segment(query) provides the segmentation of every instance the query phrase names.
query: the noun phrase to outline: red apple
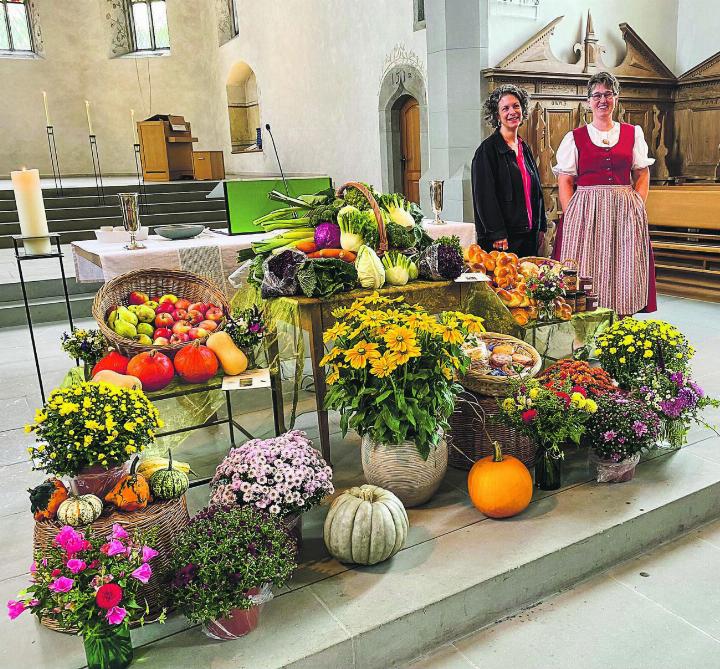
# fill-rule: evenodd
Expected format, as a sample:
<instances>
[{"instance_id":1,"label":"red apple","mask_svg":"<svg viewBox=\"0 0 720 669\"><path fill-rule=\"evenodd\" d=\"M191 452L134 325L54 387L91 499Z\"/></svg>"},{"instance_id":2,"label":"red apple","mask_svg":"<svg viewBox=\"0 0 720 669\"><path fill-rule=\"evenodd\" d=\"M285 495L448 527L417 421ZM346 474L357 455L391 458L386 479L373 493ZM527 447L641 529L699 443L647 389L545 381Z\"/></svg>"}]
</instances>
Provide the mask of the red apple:
<instances>
[{"instance_id":1,"label":"red apple","mask_svg":"<svg viewBox=\"0 0 720 669\"><path fill-rule=\"evenodd\" d=\"M192 326L188 321L177 321L172 327L172 331L174 334L183 333L188 333Z\"/></svg>"},{"instance_id":2,"label":"red apple","mask_svg":"<svg viewBox=\"0 0 720 669\"><path fill-rule=\"evenodd\" d=\"M198 324L198 328L201 328L209 332L212 332L216 330L218 326L218 323L212 320L203 320Z\"/></svg>"},{"instance_id":3,"label":"red apple","mask_svg":"<svg viewBox=\"0 0 720 669\"><path fill-rule=\"evenodd\" d=\"M177 300L180 299L176 296L172 294L167 294L163 295L157 300L159 304L162 304L166 302L169 302L174 305Z\"/></svg>"},{"instance_id":4,"label":"red apple","mask_svg":"<svg viewBox=\"0 0 720 669\"><path fill-rule=\"evenodd\" d=\"M180 309L176 308L172 313L173 316L176 321L185 320L188 318L188 312L184 309Z\"/></svg>"},{"instance_id":5,"label":"red apple","mask_svg":"<svg viewBox=\"0 0 720 669\"><path fill-rule=\"evenodd\" d=\"M189 307L191 303L187 299L183 298L181 298L176 301L174 305L176 309L181 309L188 310Z\"/></svg>"},{"instance_id":6,"label":"red apple","mask_svg":"<svg viewBox=\"0 0 720 669\"><path fill-rule=\"evenodd\" d=\"M166 337L162 336L154 338L153 343L155 345L164 346L168 346L170 343L170 339Z\"/></svg>"},{"instance_id":7,"label":"red apple","mask_svg":"<svg viewBox=\"0 0 720 669\"><path fill-rule=\"evenodd\" d=\"M153 335L153 339L160 337L168 339L172 336L172 329L165 327L160 327L155 330Z\"/></svg>"},{"instance_id":8,"label":"red apple","mask_svg":"<svg viewBox=\"0 0 720 669\"><path fill-rule=\"evenodd\" d=\"M198 327L193 327L188 331L188 335L191 340L199 339L203 339L209 336L210 333L202 328Z\"/></svg>"},{"instance_id":9,"label":"red apple","mask_svg":"<svg viewBox=\"0 0 720 669\"><path fill-rule=\"evenodd\" d=\"M201 311L197 310L188 310L188 318L193 325L198 325L201 321L205 320L205 316Z\"/></svg>"},{"instance_id":10,"label":"red apple","mask_svg":"<svg viewBox=\"0 0 720 669\"><path fill-rule=\"evenodd\" d=\"M174 322L173 317L168 313L157 313L155 320L155 324L156 328L171 328Z\"/></svg>"},{"instance_id":11,"label":"red apple","mask_svg":"<svg viewBox=\"0 0 720 669\"><path fill-rule=\"evenodd\" d=\"M205 314L205 318L214 321L219 322L225 317L221 308L215 307L209 307Z\"/></svg>"},{"instance_id":12,"label":"red apple","mask_svg":"<svg viewBox=\"0 0 720 669\"><path fill-rule=\"evenodd\" d=\"M189 335L186 333L174 333L170 339L170 343L173 344L184 343L189 341Z\"/></svg>"},{"instance_id":13,"label":"red apple","mask_svg":"<svg viewBox=\"0 0 720 669\"><path fill-rule=\"evenodd\" d=\"M200 311L204 315L209 307L209 305L204 303L193 303L187 307L188 312L195 310L196 311Z\"/></svg>"},{"instance_id":14,"label":"red apple","mask_svg":"<svg viewBox=\"0 0 720 669\"><path fill-rule=\"evenodd\" d=\"M149 296L143 292L137 291L132 291L129 296L128 301L130 305L140 305L144 304L149 301Z\"/></svg>"},{"instance_id":15,"label":"red apple","mask_svg":"<svg viewBox=\"0 0 720 669\"><path fill-rule=\"evenodd\" d=\"M174 305L170 302L166 302L159 304L155 311L156 311L156 314L165 313L172 314L175 310Z\"/></svg>"}]
</instances>

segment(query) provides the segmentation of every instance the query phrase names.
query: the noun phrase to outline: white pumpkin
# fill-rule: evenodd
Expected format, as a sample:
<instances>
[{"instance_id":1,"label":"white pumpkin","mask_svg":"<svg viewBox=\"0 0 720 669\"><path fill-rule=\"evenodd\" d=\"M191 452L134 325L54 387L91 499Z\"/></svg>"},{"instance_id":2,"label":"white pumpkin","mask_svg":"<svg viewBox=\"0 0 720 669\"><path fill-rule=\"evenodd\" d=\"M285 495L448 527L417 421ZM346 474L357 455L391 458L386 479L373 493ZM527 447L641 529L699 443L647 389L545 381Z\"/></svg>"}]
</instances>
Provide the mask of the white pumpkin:
<instances>
[{"instance_id":1,"label":"white pumpkin","mask_svg":"<svg viewBox=\"0 0 720 669\"><path fill-rule=\"evenodd\" d=\"M326 518L324 526L324 542L330 554L341 562L368 565L379 563L395 555L405 543L409 525L408 517L402 502L392 493L380 487L366 484L359 487L354 487L337 497L333 502Z\"/></svg>"},{"instance_id":2,"label":"white pumpkin","mask_svg":"<svg viewBox=\"0 0 720 669\"><path fill-rule=\"evenodd\" d=\"M62 502L57 511L57 518L61 523L75 527L87 525L93 522L101 515L103 508L103 503L96 495L87 494L79 496L72 496Z\"/></svg>"}]
</instances>

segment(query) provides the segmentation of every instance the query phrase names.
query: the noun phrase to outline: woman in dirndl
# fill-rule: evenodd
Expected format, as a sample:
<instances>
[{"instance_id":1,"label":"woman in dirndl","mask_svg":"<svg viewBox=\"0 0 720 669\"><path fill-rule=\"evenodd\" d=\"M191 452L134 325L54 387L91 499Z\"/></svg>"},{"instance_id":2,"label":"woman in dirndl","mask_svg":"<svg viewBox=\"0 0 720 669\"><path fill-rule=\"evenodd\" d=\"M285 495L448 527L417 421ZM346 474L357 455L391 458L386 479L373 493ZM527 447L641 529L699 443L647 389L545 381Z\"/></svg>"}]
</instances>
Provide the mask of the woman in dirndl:
<instances>
[{"instance_id":1,"label":"woman in dirndl","mask_svg":"<svg viewBox=\"0 0 720 669\"><path fill-rule=\"evenodd\" d=\"M622 317L641 311L656 311L655 275L645 204L649 187L649 166L655 161L648 157L648 149L641 127L613 121L612 116L618 101L620 83L611 73L601 72L591 77L588 83L587 94L593 117L592 123L567 133L556 152L557 164L553 169L558 179L560 205L564 214L557 236L553 256L556 260L577 260L581 275L592 277L600 306L611 308Z\"/></svg>"}]
</instances>

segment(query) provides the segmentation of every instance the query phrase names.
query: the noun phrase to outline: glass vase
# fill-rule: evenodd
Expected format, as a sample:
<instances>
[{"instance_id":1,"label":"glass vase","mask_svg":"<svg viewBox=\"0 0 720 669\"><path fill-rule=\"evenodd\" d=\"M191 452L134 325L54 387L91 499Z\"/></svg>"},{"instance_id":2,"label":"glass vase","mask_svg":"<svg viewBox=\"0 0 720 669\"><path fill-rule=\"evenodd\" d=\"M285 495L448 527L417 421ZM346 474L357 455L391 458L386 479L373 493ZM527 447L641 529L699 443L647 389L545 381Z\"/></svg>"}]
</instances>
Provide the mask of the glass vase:
<instances>
[{"instance_id":1,"label":"glass vase","mask_svg":"<svg viewBox=\"0 0 720 669\"><path fill-rule=\"evenodd\" d=\"M561 486L562 462L562 453L556 452L550 449L540 447L538 450L535 463L535 486L541 490L558 490Z\"/></svg>"},{"instance_id":2,"label":"glass vase","mask_svg":"<svg viewBox=\"0 0 720 669\"><path fill-rule=\"evenodd\" d=\"M555 306L553 300L538 300L537 306L538 310L538 314L537 318L538 322L550 322L554 320L554 314Z\"/></svg>"},{"instance_id":3,"label":"glass vase","mask_svg":"<svg viewBox=\"0 0 720 669\"><path fill-rule=\"evenodd\" d=\"M105 630L101 633L89 635L83 638L87 664L88 669L124 669L132 663L133 657L133 651L129 627L124 626L117 629Z\"/></svg>"},{"instance_id":4,"label":"glass vase","mask_svg":"<svg viewBox=\"0 0 720 669\"><path fill-rule=\"evenodd\" d=\"M688 427L686 423L680 420L666 419L661 419L660 431L657 443L657 449L667 452L679 450L687 441Z\"/></svg>"}]
</instances>

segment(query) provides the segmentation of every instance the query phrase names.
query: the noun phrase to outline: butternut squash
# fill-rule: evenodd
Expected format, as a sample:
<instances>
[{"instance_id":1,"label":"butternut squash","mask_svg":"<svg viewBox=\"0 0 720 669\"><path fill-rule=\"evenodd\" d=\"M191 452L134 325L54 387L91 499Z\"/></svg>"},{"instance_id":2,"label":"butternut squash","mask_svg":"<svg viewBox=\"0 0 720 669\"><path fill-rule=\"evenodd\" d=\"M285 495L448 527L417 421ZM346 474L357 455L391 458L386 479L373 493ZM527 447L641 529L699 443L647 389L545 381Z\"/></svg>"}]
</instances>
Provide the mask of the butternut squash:
<instances>
[{"instance_id":1,"label":"butternut squash","mask_svg":"<svg viewBox=\"0 0 720 669\"><path fill-rule=\"evenodd\" d=\"M100 371L93 376L92 381L105 383L119 387L131 389L142 389L142 384L139 378L131 375L124 374L120 374L111 370L106 369Z\"/></svg>"},{"instance_id":2,"label":"butternut squash","mask_svg":"<svg viewBox=\"0 0 720 669\"><path fill-rule=\"evenodd\" d=\"M206 346L215 353L225 373L232 376L240 374L246 370L248 365L248 359L241 349L237 347L228 333L221 331L210 334L206 341Z\"/></svg>"}]
</instances>

